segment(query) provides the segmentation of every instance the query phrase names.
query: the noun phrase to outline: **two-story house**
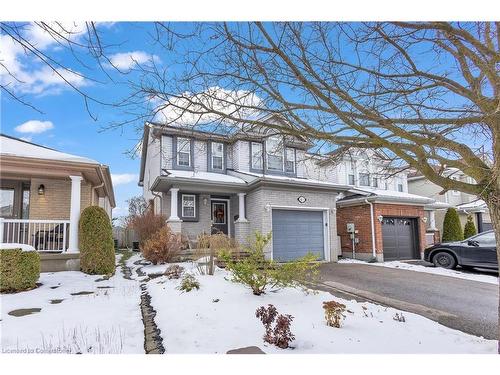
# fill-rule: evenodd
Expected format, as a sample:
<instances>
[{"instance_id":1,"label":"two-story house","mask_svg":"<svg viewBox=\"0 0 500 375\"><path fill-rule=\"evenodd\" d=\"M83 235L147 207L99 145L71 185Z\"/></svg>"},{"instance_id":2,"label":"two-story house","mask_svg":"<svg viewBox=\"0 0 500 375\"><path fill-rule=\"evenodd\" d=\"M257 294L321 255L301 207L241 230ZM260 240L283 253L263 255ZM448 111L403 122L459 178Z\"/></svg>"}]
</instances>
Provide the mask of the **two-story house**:
<instances>
[{"instance_id":1,"label":"two-story house","mask_svg":"<svg viewBox=\"0 0 500 375\"><path fill-rule=\"evenodd\" d=\"M433 199L414 194L408 193L407 172L391 166L391 161L383 152L375 150L337 148L339 149L323 156L313 156L305 163L306 176L350 186L350 190L340 196L337 202L337 231L340 238L341 249L343 257L353 257L363 260L377 259L377 261L420 258L425 247L429 242L426 229L427 211L432 212L435 208Z\"/></svg>"},{"instance_id":2,"label":"two-story house","mask_svg":"<svg viewBox=\"0 0 500 375\"><path fill-rule=\"evenodd\" d=\"M408 176L408 181L409 191L415 193L431 198L444 206L453 207L457 209L463 227L464 227L468 216L472 215L477 231L481 232L492 229L491 219L485 202L472 195L458 191L450 190L443 193L443 188L431 182L420 173L414 172ZM444 175L457 180L465 182L473 183L472 177L467 176L462 172L453 168L447 168L443 173ZM446 209L436 211L434 218L428 222L432 227L432 225L442 233L444 218Z\"/></svg>"},{"instance_id":3,"label":"two-story house","mask_svg":"<svg viewBox=\"0 0 500 375\"><path fill-rule=\"evenodd\" d=\"M229 135L170 126L148 123L144 128L140 177L139 184L143 186L145 198L154 202L155 212L166 216L168 225L174 230L194 242L200 233L222 232L244 243L253 232L273 233L272 242L266 250L266 255L271 258L284 261L299 257L311 251L324 261L336 260L340 252L337 239L336 201L339 194L347 192L350 187L330 181L310 178L305 171L306 152L311 146L307 139L276 134L271 128L265 131L242 129Z\"/></svg>"}]
</instances>

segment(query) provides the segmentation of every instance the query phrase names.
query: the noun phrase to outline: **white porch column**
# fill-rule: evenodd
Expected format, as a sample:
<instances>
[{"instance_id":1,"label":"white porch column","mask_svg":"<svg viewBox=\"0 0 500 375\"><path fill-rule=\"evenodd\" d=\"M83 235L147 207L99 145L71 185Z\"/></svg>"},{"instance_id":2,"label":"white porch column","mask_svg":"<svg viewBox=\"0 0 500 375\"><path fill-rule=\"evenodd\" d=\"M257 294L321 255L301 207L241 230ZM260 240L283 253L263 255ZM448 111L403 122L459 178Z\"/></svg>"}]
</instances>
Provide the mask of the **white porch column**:
<instances>
[{"instance_id":1,"label":"white porch column","mask_svg":"<svg viewBox=\"0 0 500 375\"><path fill-rule=\"evenodd\" d=\"M178 195L179 189L177 188L171 188L170 191L171 197L170 212L170 216L167 220L168 225L173 232L176 233L181 233L182 231L182 221L178 216Z\"/></svg>"},{"instance_id":2,"label":"white porch column","mask_svg":"<svg viewBox=\"0 0 500 375\"><path fill-rule=\"evenodd\" d=\"M171 211L170 216L167 221L180 221L180 219L178 216L178 195L179 189L177 188L172 188L170 189L171 199L170 209Z\"/></svg>"},{"instance_id":3,"label":"white porch column","mask_svg":"<svg viewBox=\"0 0 500 375\"><path fill-rule=\"evenodd\" d=\"M245 210L245 197L246 193L238 193L239 201L239 205L238 203L239 209L239 216L237 222L247 222Z\"/></svg>"},{"instance_id":4,"label":"white porch column","mask_svg":"<svg viewBox=\"0 0 500 375\"><path fill-rule=\"evenodd\" d=\"M69 176L71 180L71 192L70 215L69 242L68 251L74 253L79 252L79 237L79 224L81 203L81 186L82 176Z\"/></svg>"},{"instance_id":5,"label":"white porch column","mask_svg":"<svg viewBox=\"0 0 500 375\"><path fill-rule=\"evenodd\" d=\"M437 230L436 226L435 217L435 212L436 211L432 210L430 211L429 212L429 229L432 230Z\"/></svg>"}]
</instances>

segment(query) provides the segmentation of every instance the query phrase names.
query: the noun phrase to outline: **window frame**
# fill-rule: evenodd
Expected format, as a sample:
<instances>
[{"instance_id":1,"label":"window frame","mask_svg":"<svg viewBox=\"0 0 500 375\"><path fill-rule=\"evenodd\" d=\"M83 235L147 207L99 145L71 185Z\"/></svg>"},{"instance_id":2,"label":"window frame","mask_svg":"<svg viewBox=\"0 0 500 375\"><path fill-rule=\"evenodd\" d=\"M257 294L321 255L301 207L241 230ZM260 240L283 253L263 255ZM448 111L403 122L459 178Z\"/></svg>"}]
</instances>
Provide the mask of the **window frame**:
<instances>
[{"instance_id":1,"label":"window frame","mask_svg":"<svg viewBox=\"0 0 500 375\"><path fill-rule=\"evenodd\" d=\"M1 217L7 218L11 218L15 217L16 211L15 204L16 206L16 189L12 187L7 187L1 186L0 189L2 191L7 191L12 192L12 201L11 210L9 214Z\"/></svg>"},{"instance_id":2,"label":"window frame","mask_svg":"<svg viewBox=\"0 0 500 375\"><path fill-rule=\"evenodd\" d=\"M186 220L185 221L189 220L193 221L197 219L198 204L197 203L197 195L195 194L187 193L184 193L180 194L180 212L182 220ZM186 216L184 213L184 208L191 207L189 206L185 206L184 203L184 198L186 197L192 197L193 199L193 216Z\"/></svg>"},{"instance_id":3,"label":"window frame","mask_svg":"<svg viewBox=\"0 0 500 375\"><path fill-rule=\"evenodd\" d=\"M262 172L264 169L264 145L262 142L250 141L250 169L251 171L255 171ZM254 157L257 152L253 150L255 146L259 146L260 148L260 161L261 167L255 167L254 164Z\"/></svg>"},{"instance_id":4,"label":"window frame","mask_svg":"<svg viewBox=\"0 0 500 375\"><path fill-rule=\"evenodd\" d=\"M358 174L359 182L359 186L368 187L370 187L371 186L370 181L370 173L361 172ZM363 182L363 178L366 177L367 181L366 179L367 184L364 184Z\"/></svg>"},{"instance_id":5,"label":"window frame","mask_svg":"<svg viewBox=\"0 0 500 375\"><path fill-rule=\"evenodd\" d=\"M194 140L191 138L183 136L175 136L173 139L173 145L172 149L173 155L173 166L172 164L173 169L184 170L194 170ZM183 165L179 164L179 153L187 153L189 157L189 165ZM179 150L179 144L180 140L185 140L189 142L189 152Z\"/></svg>"},{"instance_id":6,"label":"window frame","mask_svg":"<svg viewBox=\"0 0 500 375\"><path fill-rule=\"evenodd\" d=\"M402 182L398 182L397 185L397 191L400 192L404 192L404 184Z\"/></svg>"},{"instance_id":7,"label":"window frame","mask_svg":"<svg viewBox=\"0 0 500 375\"><path fill-rule=\"evenodd\" d=\"M284 164L283 168L285 173L288 174L295 174L296 172L296 149L294 148L288 147L284 147L284 159L283 164ZM292 162L292 170L287 170L287 162ZM288 153L286 152L291 151L293 156L293 160L289 160L288 157Z\"/></svg>"},{"instance_id":8,"label":"window frame","mask_svg":"<svg viewBox=\"0 0 500 375\"><path fill-rule=\"evenodd\" d=\"M210 154L209 161L209 170L219 172L224 172L226 168L225 153L226 155L226 147L225 143L217 141L213 141L209 142L209 156ZM222 154L219 156L215 156L214 153L214 145L222 145ZM220 157L221 159L221 168L215 168L214 165L214 157Z\"/></svg>"},{"instance_id":9,"label":"window frame","mask_svg":"<svg viewBox=\"0 0 500 375\"><path fill-rule=\"evenodd\" d=\"M266 171L272 172L283 173L284 171L284 159L285 157L284 152L285 148L283 142L284 141L283 137L277 134L269 136L265 139L265 152L266 158L265 156ZM280 154L281 156L281 169L269 168L269 156L270 156L278 158ZM271 153L267 143L273 139L277 139L278 141L278 145L280 148L279 153L277 152Z\"/></svg>"},{"instance_id":10,"label":"window frame","mask_svg":"<svg viewBox=\"0 0 500 375\"><path fill-rule=\"evenodd\" d=\"M347 184L350 186L355 186L356 183L355 178L355 177L354 173L348 173L347 178ZM351 181L351 176L352 178L352 184Z\"/></svg>"}]
</instances>

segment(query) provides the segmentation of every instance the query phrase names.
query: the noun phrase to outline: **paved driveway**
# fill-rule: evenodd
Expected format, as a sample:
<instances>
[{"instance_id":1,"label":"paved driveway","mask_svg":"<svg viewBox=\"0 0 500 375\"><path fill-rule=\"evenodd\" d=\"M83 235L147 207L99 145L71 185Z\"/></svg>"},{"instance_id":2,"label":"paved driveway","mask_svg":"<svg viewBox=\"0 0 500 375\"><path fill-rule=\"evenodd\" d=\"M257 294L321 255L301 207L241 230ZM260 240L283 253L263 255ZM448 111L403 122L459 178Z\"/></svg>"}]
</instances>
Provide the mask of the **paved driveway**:
<instances>
[{"instance_id":1,"label":"paved driveway","mask_svg":"<svg viewBox=\"0 0 500 375\"><path fill-rule=\"evenodd\" d=\"M498 333L498 285L420 272L359 264L326 263L321 265L321 281L318 288L343 297L354 298L360 300L368 300L425 316L449 327L490 339L497 339Z\"/></svg>"}]
</instances>

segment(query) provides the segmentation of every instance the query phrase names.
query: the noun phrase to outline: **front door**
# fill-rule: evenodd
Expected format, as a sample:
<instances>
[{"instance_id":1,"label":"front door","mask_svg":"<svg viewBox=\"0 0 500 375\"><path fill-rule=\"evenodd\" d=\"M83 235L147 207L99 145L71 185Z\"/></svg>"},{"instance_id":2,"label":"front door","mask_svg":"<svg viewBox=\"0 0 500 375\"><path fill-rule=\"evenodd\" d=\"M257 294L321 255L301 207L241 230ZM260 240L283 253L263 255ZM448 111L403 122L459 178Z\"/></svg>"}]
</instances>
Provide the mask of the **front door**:
<instances>
[{"instance_id":1,"label":"front door","mask_svg":"<svg viewBox=\"0 0 500 375\"><path fill-rule=\"evenodd\" d=\"M227 205L227 201L217 200L211 200L211 214L212 228L211 230L212 234L221 233L228 234L228 224Z\"/></svg>"}]
</instances>

